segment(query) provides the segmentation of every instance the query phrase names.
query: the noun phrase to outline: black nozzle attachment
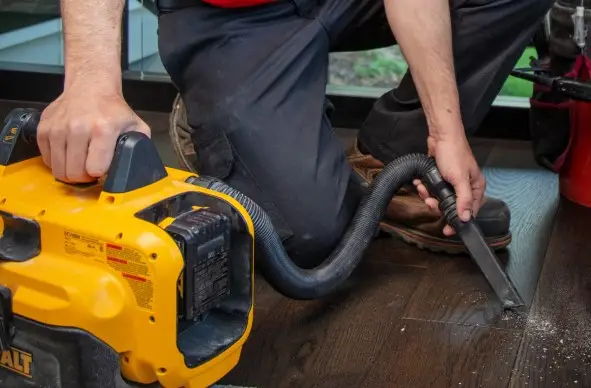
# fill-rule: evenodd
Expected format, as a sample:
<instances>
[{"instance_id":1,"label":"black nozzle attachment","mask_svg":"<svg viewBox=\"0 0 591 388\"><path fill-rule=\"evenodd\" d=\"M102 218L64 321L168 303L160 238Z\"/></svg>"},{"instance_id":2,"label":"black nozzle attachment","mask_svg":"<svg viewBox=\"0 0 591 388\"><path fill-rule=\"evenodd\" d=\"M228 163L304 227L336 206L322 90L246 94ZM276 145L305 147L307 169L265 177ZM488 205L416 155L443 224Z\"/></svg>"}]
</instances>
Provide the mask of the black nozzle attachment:
<instances>
[{"instance_id":1,"label":"black nozzle attachment","mask_svg":"<svg viewBox=\"0 0 591 388\"><path fill-rule=\"evenodd\" d=\"M431 195L437 198L439 202L439 207L449 225L456 229L458 229L461 225L461 221L458 216L456 202L456 195L452 186L444 180L435 165L434 163L431 168L424 174L422 181Z\"/></svg>"},{"instance_id":2,"label":"black nozzle attachment","mask_svg":"<svg viewBox=\"0 0 591 388\"><path fill-rule=\"evenodd\" d=\"M501 266L497 258L486 242L481 231L473 219L467 222L462 222L459 218L457 213L456 196L453 187L443 179L436 167L432 166L424 175L422 180L430 194L436 197L439 201L439 207L449 225L453 227L464 243L471 256L477 264L502 303L505 308L512 308L524 306L524 304L516 289Z\"/></svg>"}]
</instances>

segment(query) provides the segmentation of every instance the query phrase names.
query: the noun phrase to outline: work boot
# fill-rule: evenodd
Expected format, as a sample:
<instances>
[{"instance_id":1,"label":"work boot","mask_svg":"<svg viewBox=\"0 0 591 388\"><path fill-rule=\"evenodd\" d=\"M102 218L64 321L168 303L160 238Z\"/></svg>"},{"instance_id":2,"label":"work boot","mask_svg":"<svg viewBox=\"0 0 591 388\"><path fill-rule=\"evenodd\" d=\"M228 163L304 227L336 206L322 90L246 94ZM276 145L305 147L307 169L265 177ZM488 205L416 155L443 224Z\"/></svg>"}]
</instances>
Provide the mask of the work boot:
<instances>
[{"instance_id":1,"label":"work boot","mask_svg":"<svg viewBox=\"0 0 591 388\"><path fill-rule=\"evenodd\" d=\"M426 249L436 252L442 252L455 254L467 252L464 245L458 236L445 236L442 231L446 223L444 217L439 213L434 211L425 204L412 184L401 189L391 201L387 209L386 215L380 225L382 231L400 238L406 242L415 245L421 249ZM511 243L510 222L510 212L508 206L501 200L485 197L476 218L477 223L482 231L489 246L494 250L507 247ZM370 155L361 153L356 142L347 153L347 159L362 184L367 186L383 168L384 164Z\"/></svg>"}]
</instances>

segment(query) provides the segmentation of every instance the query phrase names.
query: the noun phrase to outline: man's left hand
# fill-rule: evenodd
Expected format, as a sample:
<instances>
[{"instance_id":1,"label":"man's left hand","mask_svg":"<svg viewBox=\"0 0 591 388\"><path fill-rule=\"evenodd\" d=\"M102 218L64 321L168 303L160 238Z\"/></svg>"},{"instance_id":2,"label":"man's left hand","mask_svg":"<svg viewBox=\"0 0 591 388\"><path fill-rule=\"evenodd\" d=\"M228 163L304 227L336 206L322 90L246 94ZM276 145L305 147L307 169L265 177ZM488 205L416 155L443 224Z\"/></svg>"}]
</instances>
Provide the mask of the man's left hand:
<instances>
[{"instance_id":1,"label":"man's left hand","mask_svg":"<svg viewBox=\"0 0 591 388\"><path fill-rule=\"evenodd\" d=\"M454 187L457 197L457 209L458 215L462 221L467 222L472 216L476 216L482 203L486 185L484 177L474 157L466 137L462 132L457 135L438 139L432 136L428 137L428 145L429 153L435 160L438 168L443 178ZM417 179L414 183L421 197L430 208L438 211L438 201L429 194L426 187ZM443 231L448 237L456 232L447 224Z\"/></svg>"}]
</instances>

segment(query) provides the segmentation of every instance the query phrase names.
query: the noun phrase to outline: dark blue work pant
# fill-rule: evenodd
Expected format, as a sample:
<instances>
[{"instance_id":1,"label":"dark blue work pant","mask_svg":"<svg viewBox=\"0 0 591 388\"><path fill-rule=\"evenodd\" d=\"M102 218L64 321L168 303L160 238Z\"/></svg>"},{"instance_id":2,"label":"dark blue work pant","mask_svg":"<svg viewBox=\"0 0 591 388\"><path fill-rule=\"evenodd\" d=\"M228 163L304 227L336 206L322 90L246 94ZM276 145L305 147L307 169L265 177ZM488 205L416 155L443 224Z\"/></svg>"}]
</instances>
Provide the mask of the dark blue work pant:
<instances>
[{"instance_id":1,"label":"dark blue work pant","mask_svg":"<svg viewBox=\"0 0 591 388\"><path fill-rule=\"evenodd\" d=\"M185 102L197 154L199 173L220 178L252 198L269 212L292 258L301 265L312 265L329 253L338 241L353 215L359 200L359 193L351 183L352 170L346 161L342 144L333 132L327 113L325 93L330 52L362 50L388 46L396 43L386 19L382 0L281 0L273 4L243 9L220 9L195 1L195 5L177 10L159 10L159 48L162 61ZM454 55L464 123L469 134L476 130L524 49L528 45L554 1L548 0L451 0ZM410 74L406 74L400 87L382 96L377 102L359 133L359 139L374 156L386 163L399 155L411 152L426 152L427 126ZM433 72L439 64L433 63Z\"/></svg>"}]
</instances>

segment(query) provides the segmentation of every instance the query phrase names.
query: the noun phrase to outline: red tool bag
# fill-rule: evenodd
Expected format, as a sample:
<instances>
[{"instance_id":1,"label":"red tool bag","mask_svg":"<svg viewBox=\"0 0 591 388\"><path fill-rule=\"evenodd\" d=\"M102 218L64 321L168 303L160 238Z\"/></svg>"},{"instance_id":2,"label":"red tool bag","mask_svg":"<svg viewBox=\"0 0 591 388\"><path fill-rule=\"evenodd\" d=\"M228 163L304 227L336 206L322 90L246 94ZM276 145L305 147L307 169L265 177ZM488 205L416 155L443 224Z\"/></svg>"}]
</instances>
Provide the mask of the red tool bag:
<instances>
[{"instance_id":1,"label":"red tool bag","mask_svg":"<svg viewBox=\"0 0 591 388\"><path fill-rule=\"evenodd\" d=\"M560 191L563 196L576 203L586 206L591 207L591 102L573 100L563 95L558 91L553 91L546 87L538 84L534 84L534 92L531 100L530 117L531 133L536 161L542 166L559 174L560 180ZM564 74L556 74L551 63L545 64L547 70L555 76L561 75L567 77L571 77L584 82L591 82L591 61L586 55L578 55L570 71Z\"/></svg>"},{"instance_id":2,"label":"red tool bag","mask_svg":"<svg viewBox=\"0 0 591 388\"><path fill-rule=\"evenodd\" d=\"M591 208L591 102L574 100L569 100L568 104L569 114L569 132L568 141L564 151L554 163L554 169L560 174L560 191L563 196L572 201ZM570 75L588 83L591 79L591 60L586 56L580 55L577 59L573 70Z\"/></svg>"},{"instance_id":3,"label":"red tool bag","mask_svg":"<svg viewBox=\"0 0 591 388\"><path fill-rule=\"evenodd\" d=\"M534 43L539 59L533 67L538 69L538 74L543 74L550 79L561 78L584 83L582 87L577 86L577 92L569 95L577 97L570 98L560 87L550 88L540 85L548 82L534 83L534 91L531 99L530 118L530 128L535 158L538 164L558 174L560 183L560 193L569 200L591 208L591 101L590 93L591 85L591 62L590 57L591 35L583 31L591 26L591 17L588 11L591 7L591 0L557 0L544 21L544 25L534 37ZM585 41L585 52L581 54L581 40ZM582 13L579 7L583 6Z\"/></svg>"}]
</instances>

